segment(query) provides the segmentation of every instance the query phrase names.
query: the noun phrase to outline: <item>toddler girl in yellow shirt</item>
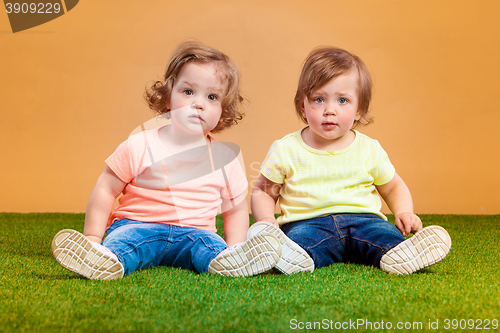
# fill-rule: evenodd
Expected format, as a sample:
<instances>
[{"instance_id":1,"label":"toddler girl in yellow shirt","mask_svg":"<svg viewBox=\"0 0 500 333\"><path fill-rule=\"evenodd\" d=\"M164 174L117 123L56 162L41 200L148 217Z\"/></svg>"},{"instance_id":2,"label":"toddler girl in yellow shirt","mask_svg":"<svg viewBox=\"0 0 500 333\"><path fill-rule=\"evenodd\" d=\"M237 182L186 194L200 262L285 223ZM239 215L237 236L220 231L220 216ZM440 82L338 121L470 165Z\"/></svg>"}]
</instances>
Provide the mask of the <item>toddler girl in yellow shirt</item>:
<instances>
[{"instance_id":1,"label":"toddler girl in yellow shirt","mask_svg":"<svg viewBox=\"0 0 500 333\"><path fill-rule=\"evenodd\" d=\"M447 254L451 246L451 239L444 228L437 226L423 228L420 218L414 214L411 194L403 180L396 172L387 155L378 142L353 129L356 125L370 123L368 112L372 87L370 75L364 63L356 56L339 48L323 47L312 51L304 63L295 98L296 113L308 126L273 143L263 163L260 174L252 193L251 206L253 215L257 223L251 227L247 235L252 236L264 231L272 233L280 239L283 253L276 267L285 274L306 271L340 262L351 262L374 266L392 273L409 274L442 260ZM395 216L395 225L391 224L381 212L381 196ZM282 215L275 219L274 209L278 198ZM404 240L410 233L414 233L414 237Z\"/></svg>"}]
</instances>

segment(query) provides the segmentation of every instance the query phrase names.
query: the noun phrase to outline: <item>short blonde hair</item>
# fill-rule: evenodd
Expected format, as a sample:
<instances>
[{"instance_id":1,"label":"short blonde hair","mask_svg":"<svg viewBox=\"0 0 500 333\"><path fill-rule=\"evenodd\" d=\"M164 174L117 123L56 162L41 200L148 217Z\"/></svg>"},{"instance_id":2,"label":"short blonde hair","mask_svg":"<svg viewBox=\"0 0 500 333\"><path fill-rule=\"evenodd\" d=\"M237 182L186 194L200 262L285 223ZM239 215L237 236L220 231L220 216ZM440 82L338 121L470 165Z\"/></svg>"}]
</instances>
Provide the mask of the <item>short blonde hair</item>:
<instances>
[{"instance_id":1,"label":"short blonde hair","mask_svg":"<svg viewBox=\"0 0 500 333\"><path fill-rule=\"evenodd\" d=\"M175 81L183 66L189 62L204 63L214 63L218 68L218 72L222 73L222 82L228 83L222 102L222 109L221 120L217 126L211 131L215 133L238 123L243 117L241 106L243 99L239 92L239 70L233 61L223 53L215 49L195 41L189 41L180 44L173 52L169 60L164 76L164 82L157 81L145 90L144 97L150 108L159 114L163 114L171 111L166 107L170 102L171 95Z\"/></svg>"},{"instance_id":2,"label":"short blonde hair","mask_svg":"<svg viewBox=\"0 0 500 333\"><path fill-rule=\"evenodd\" d=\"M307 120L303 115L303 104L305 97L310 98L313 91L324 86L333 79L339 76L347 73L355 69L359 73L358 86L358 111L361 117L360 120L355 121L354 126L361 124L365 125L371 123L372 119L368 116L369 106L371 100L372 88L372 83L369 71L361 59L345 50L333 47L321 47L312 51L305 60L299 80L298 86L294 100L296 111L300 119L307 124Z\"/></svg>"}]
</instances>

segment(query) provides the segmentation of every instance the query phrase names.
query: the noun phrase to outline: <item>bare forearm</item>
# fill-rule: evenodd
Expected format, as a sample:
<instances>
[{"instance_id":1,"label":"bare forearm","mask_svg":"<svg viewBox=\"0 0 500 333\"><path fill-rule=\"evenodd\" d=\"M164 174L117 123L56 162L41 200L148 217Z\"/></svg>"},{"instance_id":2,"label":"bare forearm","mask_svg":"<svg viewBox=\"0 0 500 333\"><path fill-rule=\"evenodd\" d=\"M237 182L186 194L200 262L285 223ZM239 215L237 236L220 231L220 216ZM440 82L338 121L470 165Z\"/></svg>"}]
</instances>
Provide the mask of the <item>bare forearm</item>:
<instances>
[{"instance_id":1,"label":"bare forearm","mask_svg":"<svg viewBox=\"0 0 500 333\"><path fill-rule=\"evenodd\" d=\"M89 240L100 243L104 235L108 219L112 209L115 200L127 184L121 181L107 166L99 178L90 196L87 208L85 221L84 234Z\"/></svg>"},{"instance_id":2,"label":"bare forearm","mask_svg":"<svg viewBox=\"0 0 500 333\"><path fill-rule=\"evenodd\" d=\"M232 215L231 219L228 223L224 222L224 228L225 240L228 246L232 246L246 241L246 233L248 229L249 225L249 221L248 212L246 213L239 212Z\"/></svg>"},{"instance_id":3,"label":"bare forearm","mask_svg":"<svg viewBox=\"0 0 500 333\"><path fill-rule=\"evenodd\" d=\"M248 229L249 225L249 215L247 203L245 200L243 200L230 210L225 211L224 210L222 214L224 223L224 228L225 240L229 247L245 241L246 239L246 233Z\"/></svg>"},{"instance_id":4,"label":"bare forearm","mask_svg":"<svg viewBox=\"0 0 500 333\"><path fill-rule=\"evenodd\" d=\"M405 237L409 235L410 232L418 232L422 227L422 223L419 217L413 213L413 201L409 189L399 175L396 174L393 179L388 183L377 187L380 194L395 216L395 225Z\"/></svg>"},{"instance_id":5,"label":"bare forearm","mask_svg":"<svg viewBox=\"0 0 500 333\"><path fill-rule=\"evenodd\" d=\"M404 182L399 183L384 199L392 213L397 216L402 213L413 213L414 209L413 206L413 202L411 194L408 188Z\"/></svg>"},{"instance_id":6,"label":"bare forearm","mask_svg":"<svg viewBox=\"0 0 500 333\"><path fill-rule=\"evenodd\" d=\"M407 186L404 182L402 178L396 173L392 180L388 183L383 185L377 186L378 191L394 215L397 215L403 213L413 213L413 202L411 194Z\"/></svg>"},{"instance_id":7,"label":"bare forearm","mask_svg":"<svg viewBox=\"0 0 500 333\"><path fill-rule=\"evenodd\" d=\"M251 206L253 217L255 221L260 221L265 220L269 222L275 221L274 213L275 211L276 202L270 195L256 187L255 187L252 193Z\"/></svg>"},{"instance_id":8,"label":"bare forearm","mask_svg":"<svg viewBox=\"0 0 500 333\"><path fill-rule=\"evenodd\" d=\"M95 188L89 199L85 218L84 235L92 241L99 243L101 242L104 235L108 219L112 209L114 202L116 198L111 194L100 188Z\"/></svg>"}]
</instances>

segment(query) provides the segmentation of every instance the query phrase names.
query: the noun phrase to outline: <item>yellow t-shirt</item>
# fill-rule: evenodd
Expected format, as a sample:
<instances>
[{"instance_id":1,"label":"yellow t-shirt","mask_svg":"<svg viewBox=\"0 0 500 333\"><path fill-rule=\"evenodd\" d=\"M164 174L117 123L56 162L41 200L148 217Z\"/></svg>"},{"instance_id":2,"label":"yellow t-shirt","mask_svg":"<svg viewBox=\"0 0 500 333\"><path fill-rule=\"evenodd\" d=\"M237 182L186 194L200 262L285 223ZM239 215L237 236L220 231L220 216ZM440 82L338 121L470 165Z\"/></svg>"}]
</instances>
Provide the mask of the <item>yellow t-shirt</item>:
<instances>
[{"instance_id":1,"label":"yellow t-shirt","mask_svg":"<svg viewBox=\"0 0 500 333\"><path fill-rule=\"evenodd\" d=\"M345 149L338 151L326 151L314 149L306 144L300 135L304 128L273 143L261 167L261 173L270 180L276 183L282 184L279 201L282 215L277 219L280 224L332 214L345 213L369 213L378 215L387 221L386 216L381 213L381 200L374 185L382 185L388 183L395 176L395 169L391 163L387 154L378 142L355 130L355 140Z\"/></svg>"}]
</instances>

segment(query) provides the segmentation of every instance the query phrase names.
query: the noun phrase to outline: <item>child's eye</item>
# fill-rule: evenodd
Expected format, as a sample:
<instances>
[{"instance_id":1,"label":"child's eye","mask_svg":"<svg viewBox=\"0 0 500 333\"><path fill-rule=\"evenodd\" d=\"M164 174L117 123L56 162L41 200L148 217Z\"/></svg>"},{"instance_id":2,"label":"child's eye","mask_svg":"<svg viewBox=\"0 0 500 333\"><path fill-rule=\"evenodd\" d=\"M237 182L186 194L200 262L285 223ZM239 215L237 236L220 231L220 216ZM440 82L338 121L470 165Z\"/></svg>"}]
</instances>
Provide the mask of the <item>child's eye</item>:
<instances>
[{"instance_id":1,"label":"child's eye","mask_svg":"<svg viewBox=\"0 0 500 333\"><path fill-rule=\"evenodd\" d=\"M349 101L345 98L339 98L338 102L341 104L345 104Z\"/></svg>"},{"instance_id":2,"label":"child's eye","mask_svg":"<svg viewBox=\"0 0 500 333\"><path fill-rule=\"evenodd\" d=\"M312 99L317 103L323 103L324 101L325 100L321 97L316 97Z\"/></svg>"},{"instance_id":3,"label":"child's eye","mask_svg":"<svg viewBox=\"0 0 500 333\"><path fill-rule=\"evenodd\" d=\"M208 99L214 101L218 100L218 96L214 94L210 94L208 97Z\"/></svg>"},{"instance_id":4,"label":"child's eye","mask_svg":"<svg viewBox=\"0 0 500 333\"><path fill-rule=\"evenodd\" d=\"M193 91L190 89L186 89L182 92L186 95L193 95Z\"/></svg>"}]
</instances>

